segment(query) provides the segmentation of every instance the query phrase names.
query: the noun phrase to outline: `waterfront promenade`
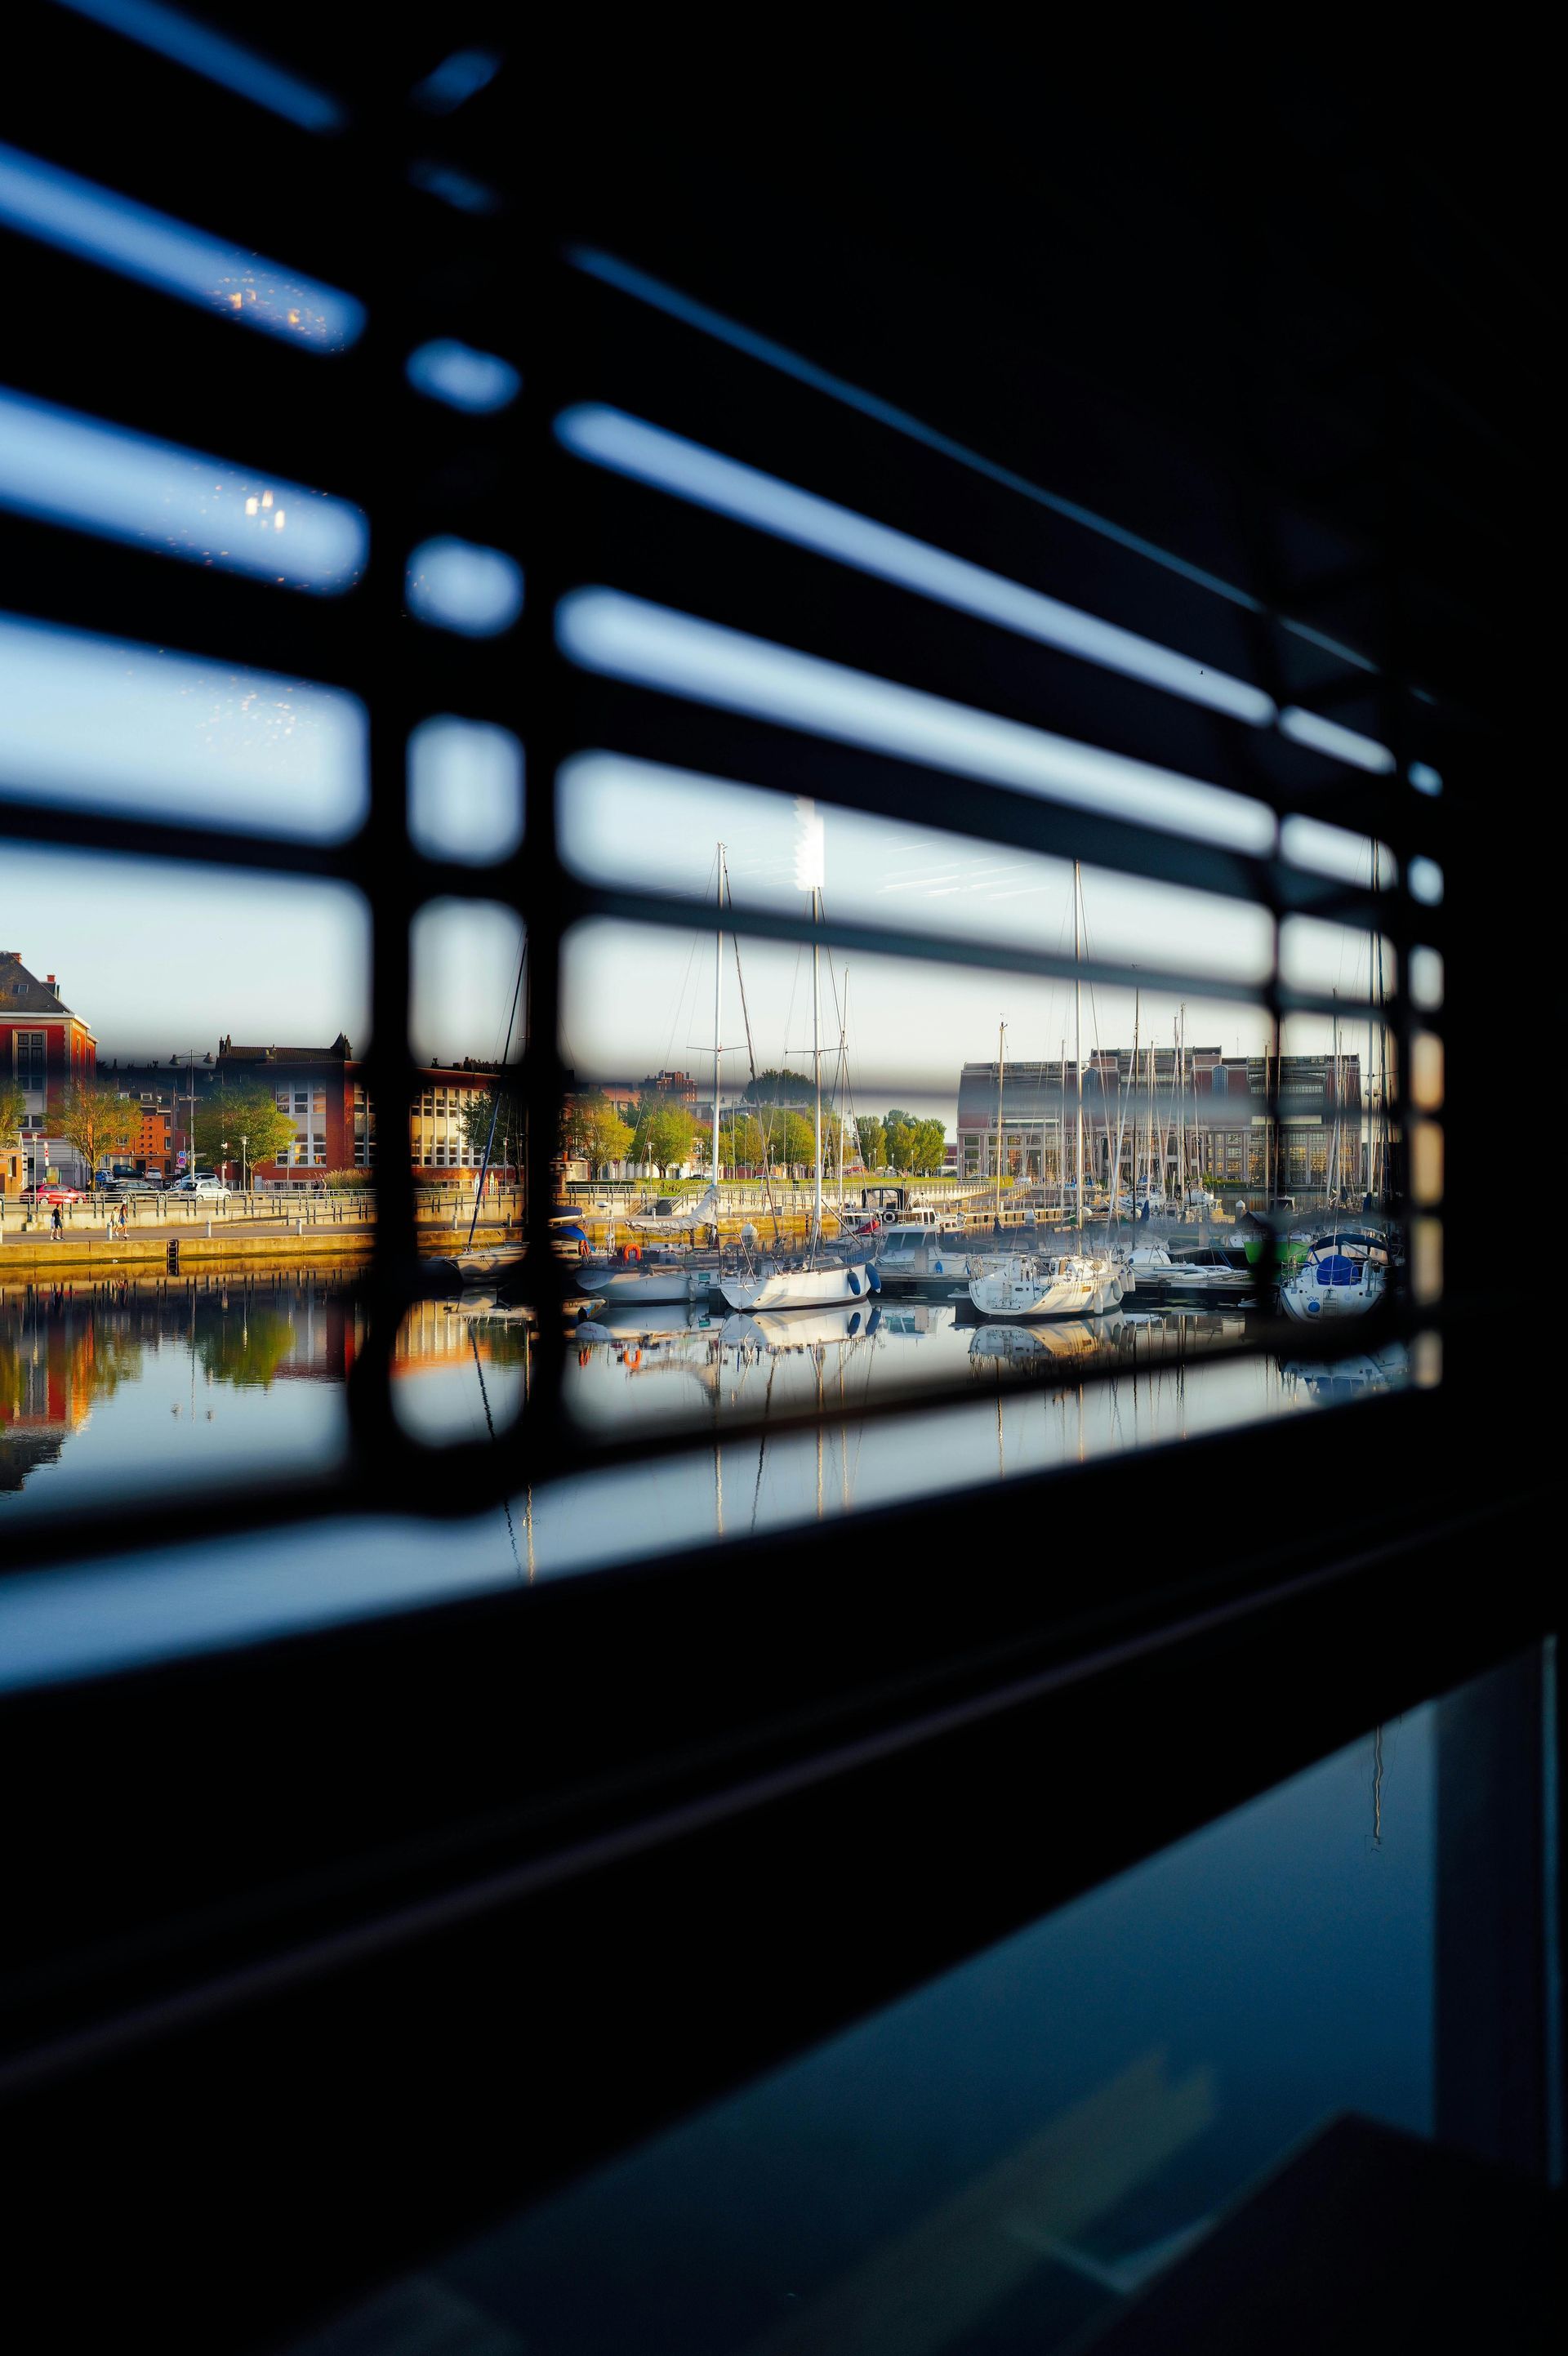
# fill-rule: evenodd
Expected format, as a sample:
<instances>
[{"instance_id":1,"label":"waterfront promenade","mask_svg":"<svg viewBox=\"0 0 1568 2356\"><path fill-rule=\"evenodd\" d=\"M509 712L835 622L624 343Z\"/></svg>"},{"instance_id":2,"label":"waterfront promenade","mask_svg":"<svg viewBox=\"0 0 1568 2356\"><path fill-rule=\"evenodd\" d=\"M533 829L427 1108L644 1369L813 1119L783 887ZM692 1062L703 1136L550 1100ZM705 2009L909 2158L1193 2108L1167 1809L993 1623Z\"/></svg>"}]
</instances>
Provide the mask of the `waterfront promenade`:
<instances>
[{"instance_id":1,"label":"waterfront promenade","mask_svg":"<svg viewBox=\"0 0 1568 2356\"><path fill-rule=\"evenodd\" d=\"M119 1227L119 1200L106 1197L61 1205L62 1226L57 1235L48 1205L32 1213L8 1201L0 1218L0 1278L27 1281L38 1275L147 1269L166 1265L170 1244L177 1245L181 1266L208 1266L226 1261L256 1264L323 1258L348 1260L369 1254L375 1220L374 1197L368 1191L357 1193L232 1194L227 1204L172 1195L126 1198L126 1227ZM474 1199L458 1190L432 1191L418 1203L418 1248L434 1255L467 1245ZM473 1242L492 1247L521 1238L521 1199L510 1189L482 1208Z\"/></svg>"}]
</instances>

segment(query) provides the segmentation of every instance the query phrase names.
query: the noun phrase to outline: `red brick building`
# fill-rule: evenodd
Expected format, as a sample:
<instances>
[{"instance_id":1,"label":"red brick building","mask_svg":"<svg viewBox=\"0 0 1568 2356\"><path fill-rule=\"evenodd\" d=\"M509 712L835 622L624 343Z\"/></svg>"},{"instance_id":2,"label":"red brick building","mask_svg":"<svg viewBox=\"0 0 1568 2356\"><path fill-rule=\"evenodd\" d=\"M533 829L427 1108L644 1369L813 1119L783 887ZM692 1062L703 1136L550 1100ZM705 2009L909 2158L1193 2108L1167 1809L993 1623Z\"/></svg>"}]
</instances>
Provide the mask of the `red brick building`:
<instances>
[{"instance_id":1,"label":"red brick building","mask_svg":"<svg viewBox=\"0 0 1568 2356\"><path fill-rule=\"evenodd\" d=\"M374 1171L377 1155L377 1114L347 1038L342 1033L328 1046L250 1046L221 1039L214 1072L218 1087L267 1088L295 1122L295 1141L276 1161L254 1163L252 1176L260 1185L309 1187L329 1171ZM477 1173L481 1156L467 1144L465 1113L477 1096L489 1097L495 1074L470 1060L460 1066L434 1066L420 1072L421 1093L409 1110L410 1150L416 1180L434 1183ZM498 1133L491 1165L499 1167L509 1150ZM240 1176L237 1147L231 1167L234 1177Z\"/></svg>"},{"instance_id":2,"label":"red brick building","mask_svg":"<svg viewBox=\"0 0 1568 2356\"><path fill-rule=\"evenodd\" d=\"M22 1127L16 1136L0 1138L0 1191L12 1195L53 1167L74 1178L81 1176L73 1151L50 1134L49 1122L69 1087L94 1072L98 1056L93 1033L61 1000L56 976L37 977L24 965L18 951L0 951L0 1086L17 1087L23 1098Z\"/></svg>"}]
</instances>

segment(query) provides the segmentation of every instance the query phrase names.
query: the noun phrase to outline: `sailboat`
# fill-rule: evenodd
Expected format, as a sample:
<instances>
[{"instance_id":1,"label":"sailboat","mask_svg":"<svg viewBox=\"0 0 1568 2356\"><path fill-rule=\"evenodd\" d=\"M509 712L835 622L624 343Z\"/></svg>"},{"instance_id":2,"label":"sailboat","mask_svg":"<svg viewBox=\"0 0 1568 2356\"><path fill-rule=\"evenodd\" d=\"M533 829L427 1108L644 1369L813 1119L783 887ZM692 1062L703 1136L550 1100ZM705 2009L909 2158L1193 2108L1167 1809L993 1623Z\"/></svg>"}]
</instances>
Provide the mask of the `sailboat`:
<instances>
[{"instance_id":1,"label":"sailboat","mask_svg":"<svg viewBox=\"0 0 1568 2356\"><path fill-rule=\"evenodd\" d=\"M1389 1276L1388 1237L1383 1233L1361 1228L1343 1229L1337 1223L1330 1231L1313 1238L1298 1266L1285 1275L1280 1288L1280 1305L1287 1316L1305 1323L1366 1314L1384 1298ZM1381 1031L1384 1133L1380 1173L1376 1117L1369 1102L1367 1202L1369 1207L1387 1168L1387 1028L1378 1021L1381 959L1380 938L1374 922L1369 955L1369 1088ZM1339 1141L1342 1128L1337 1016L1334 1030L1334 1124L1328 1192L1337 1202L1340 1194ZM1379 887L1379 848L1373 842L1371 877L1374 898Z\"/></svg>"},{"instance_id":2,"label":"sailboat","mask_svg":"<svg viewBox=\"0 0 1568 2356\"><path fill-rule=\"evenodd\" d=\"M715 934L713 1146L709 1183L698 1200L666 1215L644 1214L618 1222L638 1237L670 1237L670 1246L650 1258L639 1244L634 1257L624 1266L614 1261L586 1270L596 1293L608 1304L618 1306L694 1304L707 1301L716 1270L712 1258L704 1261L672 1248L679 1237L691 1237L701 1227L711 1226L716 1235L719 1214L719 1151L721 1098L723 932L722 916L728 889L725 843L716 848L718 927Z\"/></svg>"},{"instance_id":3,"label":"sailboat","mask_svg":"<svg viewBox=\"0 0 1568 2356\"><path fill-rule=\"evenodd\" d=\"M812 1219L806 1253L799 1261L786 1262L771 1257L752 1260L741 1271L720 1277L715 1287L730 1311L740 1312L851 1304L881 1290L875 1266L865 1255L845 1259L827 1255L822 1241L823 1158L820 940L812 938L812 991L814 1108L814 1179ZM820 929L825 868L824 828L812 801L797 799L796 886L811 893L813 926Z\"/></svg>"},{"instance_id":4,"label":"sailboat","mask_svg":"<svg viewBox=\"0 0 1568 2356\"><path fill-rule=\"evenodd\" d=\"M1060 1316L1099 1316L1118 1306L1126 1289L1126 1274L1111 1253L1088 1250L1083 1248L1084 1156L1081 1031L1081 980L1075 980L1076 1151L1075 1221L1079 1241L1071 1252L1012 1251L1004 1255L970 1258L969 1293L972 1306L983 1314L1013 1321ZM1075 967L1081 964L1081 882L1079 862L1073 864Z\"/></svg>"}]
</instances>

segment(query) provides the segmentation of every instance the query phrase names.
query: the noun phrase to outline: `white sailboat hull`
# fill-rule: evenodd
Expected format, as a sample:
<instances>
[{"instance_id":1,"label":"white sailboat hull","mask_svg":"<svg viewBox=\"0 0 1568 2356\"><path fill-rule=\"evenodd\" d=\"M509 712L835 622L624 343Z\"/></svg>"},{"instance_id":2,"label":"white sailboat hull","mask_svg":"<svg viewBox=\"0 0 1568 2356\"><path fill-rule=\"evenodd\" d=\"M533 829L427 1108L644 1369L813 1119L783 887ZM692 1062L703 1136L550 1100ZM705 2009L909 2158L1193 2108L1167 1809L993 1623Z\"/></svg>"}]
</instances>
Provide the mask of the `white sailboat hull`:
<instances>
[{"instance_id":1,"label":"white sailboat hull","mask_svg":"<svg viewBox=\"0 0 1568 2356\"><path fill-rule=\"evenodd\" d=\"M725 1318L720 1330L724 1345L773 1351L841 1344L867 1336L873 1318L878 1314L875 1301L848 1308L834 1307L815 1312L799 1311L789 1314L759 1313L735 1313Z\"/></svg>"},{"instance_id":2,"label":"white sailboat hull","mask_svg":"<svg viewBox=\"0 0 1568 2356\"><path fill-rule=\"evenodd\" d=\"M1009 1320L1101 1315L1118 1305L1122 1296L1122 1277L1112 1261L1102 1256L1074 1254L1053 1256L1019 1254L978 1264L968 1283L972 1304L983 1314Z\"/></svg>"},{"instance_id":3,"label":"white sailboat hull","mask_svg":"<svg viewBox=\"0 0 1568 2356\"><path fill-rule=\"evenodd\" d=\"M1383 1298L1387 1280L1387 1258L1380 1247L1369 1246L1359 1237L1327 1237L1314 1245L1300 1267L1280 1286L1280 1305L1288 1316L1305 1324L1364 1315Z\"/></svg>"},{"instance_id":4,"label":"white sailboat hull","mask_svg":"<svg viewBox=\"0 0 1568 2356\"><path fill-rule=\"evenodd\" d=\"M591 1279L594 1291L607 1302L617 1306L686 1304L706 1297L711 1286L711 1272L679 1267L585 1271L585 1280Z\"/></svg>"},{"instance_id":5,"label":"white sailboat hull","mask_svg":"<svg viewBox=\"0 0 1568 2356\"><path fill-rule=\"evenodd\" d=\"M720 1279L715 1288L730 1310L739 1312L843 1305L852 1307L858 1301L869 1304L873 1293L867 1264L831 1264L817 1268L765 1271L754 1276L727 1276Z\"/></svg>"},{"instance_id":6,"label":"white sailboat hull","mask_svg":"<svg viewBox=\"0 0 1568 2356\"><path fill-rule=\"evenodd\" d=\"M1366 1271L1355 1283L1319 1286L1311 1262L1281 1288L1280 1303L1286 1315L1303 1323L1330 1322L1365 1314L1382 1298L1386 1283L1381 1269Z\"/></svg>"}]
</instances>

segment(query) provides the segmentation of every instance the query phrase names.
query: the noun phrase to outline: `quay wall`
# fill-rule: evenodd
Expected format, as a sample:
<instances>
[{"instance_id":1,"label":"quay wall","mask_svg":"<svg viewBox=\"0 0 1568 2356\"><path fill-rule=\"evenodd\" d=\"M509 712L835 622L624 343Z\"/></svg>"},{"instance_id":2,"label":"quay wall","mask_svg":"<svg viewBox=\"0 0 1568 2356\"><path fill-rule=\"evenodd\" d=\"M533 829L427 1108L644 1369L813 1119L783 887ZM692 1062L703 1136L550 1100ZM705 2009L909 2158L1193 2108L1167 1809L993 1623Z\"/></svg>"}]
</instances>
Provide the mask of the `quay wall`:
<instances>
[{"instance_id":1,"label":"quay wall","mask_svg":"<svg viewBox=\"0 0 1568 2356\"><path fill-rule=\"evenodd\" d=\"M56 1243L48 1233L8 1235L0 1242L0 1285L66 1274L103 1276L115 1269L144 1274L166 1269L169 1242L177 1242L179 1272L219 1268L275 1267L331 1261L345 1266L370 1258L372 1240L367 1228L334 1229L316 1226L300 1234L247 1235L224 1234L113 1237L77 1231ZM467 1228L420 1231L420 1251L436 1254L466 1248L469 1238ZM474 1237L475 1247L491 1248L518 1240L515 1232L481 1225Z\"/></svg>"}]
</instances>

